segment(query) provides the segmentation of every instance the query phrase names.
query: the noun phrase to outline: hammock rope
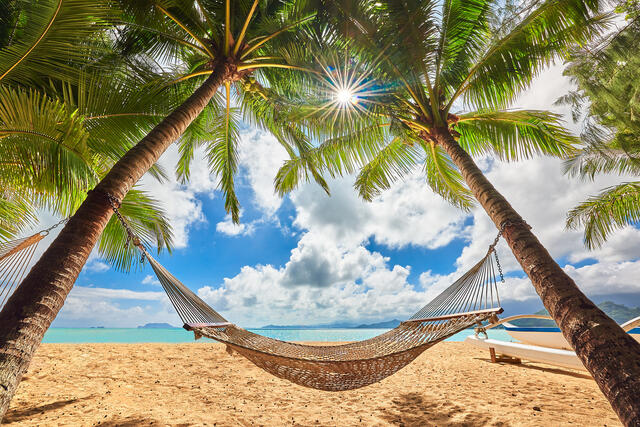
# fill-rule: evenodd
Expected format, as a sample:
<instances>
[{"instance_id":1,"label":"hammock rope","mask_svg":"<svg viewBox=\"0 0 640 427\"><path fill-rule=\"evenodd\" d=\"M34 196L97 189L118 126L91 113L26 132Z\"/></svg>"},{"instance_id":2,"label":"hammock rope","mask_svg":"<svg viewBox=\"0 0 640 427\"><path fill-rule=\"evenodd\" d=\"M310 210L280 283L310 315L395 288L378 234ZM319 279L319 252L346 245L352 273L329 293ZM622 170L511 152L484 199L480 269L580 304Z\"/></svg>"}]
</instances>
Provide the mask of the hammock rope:
<instances>
[{"instance_id":1,"label":"hammock rope","mask_svg":"<svg viewBox=\"0 0 640 427\"><path fill-rule=\"evenodd\" d=\"M495 240L483 258L430 302L397 327L373 338L357 342L337 345L307 345L283 341L250 332L228 321L181 282L149 254L141 242L118 211L119 203L114 197L106 194L114 211L127 231L129 237L142 253L142 260L147 259L187 330L194 332L195 338L207 337L223 343L269 373L303 386L329 391L338 391L354 389L375 383L393 374L408 364L430 347L465 329L491 319L502 312L498 292L496 268L503 283L504 279L495 248L507 223L503 225Z\"/></svg>"},{"instance_id":2,"label":"hammock rope","mask_svg":"<svg viewBox=\"0 0 640 427\"><path fill-rule=\"evenodd\" d=\"M502 312L497 295L497 283L493 258L493 247L478 263L409 319L393 329L374 338L349 344L320 346L286 342L256 334L232 324L191 291L140 246L187 330L193 331L197 339L203 336L223 343L261 368L277 376L301 385L323 390L338 391L357 388L377 382L394 373L409 363L431 346L471 326L476 325Z\"/></svg>"},{"instance_id":3,"label":"hammock rope","mask_svg":"<svg viewBox=\"0 0 640 427\"><path fill-rule=\"evenodd\" d=\"M46 229L40 231L30 236L4 242L0 242L0 311L10 296L24 277L36 251L37 247L41 240L47 236L51 230L66 222L68 219L66 218L61 221Z\"/></svg>"}]
</instances>

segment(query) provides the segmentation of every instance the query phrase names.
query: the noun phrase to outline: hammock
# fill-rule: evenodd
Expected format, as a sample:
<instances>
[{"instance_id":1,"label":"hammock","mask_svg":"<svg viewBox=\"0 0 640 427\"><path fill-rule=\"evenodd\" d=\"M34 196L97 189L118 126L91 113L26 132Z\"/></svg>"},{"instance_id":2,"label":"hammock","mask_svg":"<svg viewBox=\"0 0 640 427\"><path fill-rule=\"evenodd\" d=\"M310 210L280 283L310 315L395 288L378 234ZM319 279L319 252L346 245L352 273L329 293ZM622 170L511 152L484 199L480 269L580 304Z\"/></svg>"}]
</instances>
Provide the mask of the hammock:
<instances>
[{"instance_id":1,"label":"hammock","mask_svg":"<svg viewBox=\"0 0 640 427\"><path fill-rule=\"evenodd\" d=\"M42 233L37 233L31 236L15 240L0 243L0 310L2 308L15 288L22 280L32 259L39 242L46 236Z\"/></svg>"},{"instance_id":2,"label":"hammock","mask_svg":"<svg viewBox=\"0 0 640 427\"><path fill-rule=\"evenodd\" d=\"M3 307L13 291L22 280L33 257L39 243L43 239L48 235L50 231L69 220L66 218L47 229L38 232L30 236L0 243L0 311Z\"/></svg>"},{"instance_id":3,"label":"hammock","mask_svg":"<svg viewBox=\"0 0 640 427\"><path fill-rule=\"evenodd\" d=\"M503 311L500 306L494 262L495 257L500 280L502 276L495 248L499 235L481 260L457 280L411 317L392 330L370 339L347 344L323 346L305 345L277 340L253 333L229 322L170 273L147 252L114 206L114 210L125 227L129 237L149 261L156 275L187 330L193 331L196 339L204 336L223 343L269 373L303 386L330 391L339 391L359 388L379 381L397 372L430 347L465 329L488 319L497 320L495 316ZM16 285L22 278L39 242L47 235L51 228L28 237L0 244L0 309Z\"/></svg>"},{"instance_id":4,"label":"hammock","mask_svg":"<svg viewBox=\"0 0 640 427\"><path fill-rule=\"evenodd\" d=\"M140 246L187 330L193 331L196 339L204 336L223 343L269 373L303 386L329 391L339 391L359 388L379 381L393 374L408 364L433 345L473 325L494 317L502 311L498 297L496 275L492 256L495 252L493 244L484 258L429 303L397 327L371 339L347 344L326 346L304 345L277 340L250 332L229 322L171 274Z\"/></svg>"}]
</instances>

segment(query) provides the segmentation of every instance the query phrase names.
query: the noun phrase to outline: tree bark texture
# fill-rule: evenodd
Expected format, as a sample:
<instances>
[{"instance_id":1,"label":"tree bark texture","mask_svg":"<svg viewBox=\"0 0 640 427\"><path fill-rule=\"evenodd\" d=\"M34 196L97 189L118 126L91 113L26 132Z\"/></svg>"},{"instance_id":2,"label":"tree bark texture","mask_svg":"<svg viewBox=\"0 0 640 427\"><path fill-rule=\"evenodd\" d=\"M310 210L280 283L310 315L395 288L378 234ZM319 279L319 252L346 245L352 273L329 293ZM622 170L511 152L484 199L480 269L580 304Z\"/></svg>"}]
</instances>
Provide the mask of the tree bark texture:
<instances>
[{"instance_id":1,"label":"tree bark texture","mask_svg":"<svg viewBox=\"0 0 640 427\"><path fill-rule=\"evenodd\" d=\"M178 139L189 125L202 111L224 81L236 72L231 65L224 63L218 65L204 83L181 105L172 112L156 126L136 145L121 158L88 196L64 228L9 299L0 314L0 423L6 411L17 387L45 333L57 315L87 259L113 212L106 193L121 200L138 180L143 176L173 142Z\"/></svg>"},{"instance_id":2,"label":"tree bark texture","mask_svg":"<svg viewBox=\"0 0 640 427\"><path fill-rule=\"evenodd\" d=\"M514 255L531 281L543 303L582 362L593 377L622 422L628 426L640 426L640 344L630 337L615 321L610 318L582 293L575 283L555 261L515 210L487 179L468 154L455 140L447 128L439 128L432 131L432 136L447 152L461 172L467 184L498 229L504 224L509 224L504 228L503 235Z\"/></svg>"}]
</instances>

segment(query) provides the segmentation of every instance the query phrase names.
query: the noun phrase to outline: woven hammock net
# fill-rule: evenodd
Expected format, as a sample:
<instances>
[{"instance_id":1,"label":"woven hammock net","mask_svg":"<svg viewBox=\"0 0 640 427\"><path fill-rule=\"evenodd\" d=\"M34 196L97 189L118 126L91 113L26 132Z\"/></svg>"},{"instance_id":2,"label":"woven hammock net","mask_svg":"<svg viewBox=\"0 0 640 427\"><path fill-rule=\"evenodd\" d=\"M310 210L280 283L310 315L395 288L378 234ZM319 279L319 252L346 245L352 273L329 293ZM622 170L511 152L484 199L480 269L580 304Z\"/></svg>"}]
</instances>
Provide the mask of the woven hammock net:
<instances>
[{"instance_id":1,"label":"woven hammock net","mask_svg":"<svg viewBox=\"0 0 640 427\"><path fill-rule=\"evenodd\" d=\"M393 374L408 364L431 346L471 326L502 312L498 295L496 272L492 255L494 251L492 246L486 256L461 277L410 318L392 330L370 339L349 344L316 346L286 342L256 334L232 324L185 286L145 251L155 273L183 322L186 329L194 332L196 339L203 336L223 343L269 373L303 386L330 391L339 391L359 388L379 381Z\"/></svg>"},{"instance_id":2,"label":"woven hammock net","mask_svg":"<svg viewBox=\"0 0 640 427\"><path fill-rule=\"evenodd\" d=\"M0 242L0 309L2 309L11 294L22 280L33 257L39 242L46 236L41 233L37 233L31 236L15 240L4 242Z\"/></svg>"},{"instance_id":3,"label":"woven hammock net","mask_svg":"<svg viewBox=\"0 0 640 427\"><path fill-rule=\"evenodd\" d=\"M286 342L253 333L229 322L170 273L142 248L155 273L184 324L185 329L193 331L197 338L204 336L222 342L267 372L303 386L330 391L338 391L359 388L379 381L403 368L431 346L471 326L502 312L499 302L493 244L485 257L425 306L397 327L371 339L347 344L315 346ZM41 232L25 238L0 243L0 310L24 276L39 243L46 235Z\"/></svg>"}]
</instances>

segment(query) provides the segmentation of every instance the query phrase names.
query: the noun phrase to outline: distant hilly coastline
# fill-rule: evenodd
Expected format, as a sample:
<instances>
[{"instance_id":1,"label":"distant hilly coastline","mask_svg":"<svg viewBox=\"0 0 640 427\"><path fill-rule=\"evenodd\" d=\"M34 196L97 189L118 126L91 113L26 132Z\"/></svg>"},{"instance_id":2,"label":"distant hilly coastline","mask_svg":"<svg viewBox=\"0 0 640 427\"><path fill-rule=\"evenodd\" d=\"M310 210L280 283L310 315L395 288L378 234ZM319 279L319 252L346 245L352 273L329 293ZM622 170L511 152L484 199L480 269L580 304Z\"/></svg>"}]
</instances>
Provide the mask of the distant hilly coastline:
<instances>
[{"instance_id":1,"label":"distant hilly coastline","mask_svg":"<svg viewBox=\"0 0 640 427\"><path fill-rule=\"evenodd\" d=\"M314 325L266 325L255 329L329 329L388 329L397 327L401 322L400 320L394 319L393 320L385 321L369 324L343 323L320 324Z\"/></svg>"},{"instance_id":2,"label":"distant hilly coastline","mask_svg":"<svg viewBox=\"0 0 640 427\"><path fill-rule=\"evenodd\" d=\"M136 327L139 329L180 329L167 323L147 323L146 325Z\"/></svg>"},{"instance_id":3,"label":"distant hilly coastline","mask_svg":"<svg viewBox=\"0 0 640 427\"><path fill-rule=\"evenodd\" d=\"M394 320L384 321L368 324L363 324L340 322L327 324L305 325L267 325L254 329L391 329L397 327L402 321L394 318ZM606 301L596 305L601 309L618 323L621 324L633 318L640 316L640 307L629 307L609 301ZM534 319L520 319L513 322L519 326L555 326L554 322L550 320ZM535 313L536 314L548 315L547 310L542 310ZM500 325L498 328L503 329Z\"/></svg>"},{"instance_id":4,"label":"distant hilly coastline","mask_svg":"<svg viewBox=\"0 0 640 427\"><path fill-rule=\"evenodd\" d=\"M606 301L596 305L610 317L620 324L627 322L627 321L640 316L640 307L629 307L609 301ZM540 310L534 314L549 315L548 310ZM538 322L545 322L544 320L524 319L520 321L528 320ZM522 326L532 326L524 323L517 323ZM552 322L551 320L546 322Z\"/></svg>"}]
</instances>

